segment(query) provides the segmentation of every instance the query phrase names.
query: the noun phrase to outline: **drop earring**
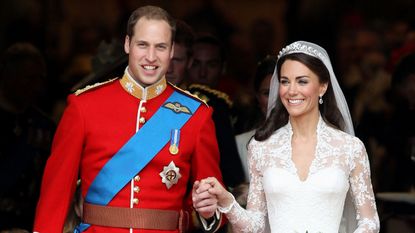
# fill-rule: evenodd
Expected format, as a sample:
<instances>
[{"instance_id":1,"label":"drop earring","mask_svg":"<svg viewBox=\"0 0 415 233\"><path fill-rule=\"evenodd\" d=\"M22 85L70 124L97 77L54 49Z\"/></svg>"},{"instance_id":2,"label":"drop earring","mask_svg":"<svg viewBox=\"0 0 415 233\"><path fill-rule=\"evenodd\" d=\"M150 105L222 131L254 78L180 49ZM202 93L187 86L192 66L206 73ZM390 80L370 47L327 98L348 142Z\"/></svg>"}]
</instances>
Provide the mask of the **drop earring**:
<instances>
[{"instance_id":1,"label":"drop earring","mask_svg":"<svg viewBox=\"0 0 415 233\"><path fill-rule=\"evenodd\" d=\"M319 101L318 101L320 105L323 104L324 100L323 102L322 96L319 96Z\"/></svg>"}]
</instances>

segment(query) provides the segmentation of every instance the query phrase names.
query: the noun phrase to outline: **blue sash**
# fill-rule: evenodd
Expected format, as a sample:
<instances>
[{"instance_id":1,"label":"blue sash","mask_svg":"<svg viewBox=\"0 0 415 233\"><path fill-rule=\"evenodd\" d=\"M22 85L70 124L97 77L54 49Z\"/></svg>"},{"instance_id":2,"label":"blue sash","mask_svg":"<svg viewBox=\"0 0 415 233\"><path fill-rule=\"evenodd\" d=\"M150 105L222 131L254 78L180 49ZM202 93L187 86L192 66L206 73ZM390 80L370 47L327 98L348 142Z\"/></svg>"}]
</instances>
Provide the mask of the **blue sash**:
<instances>
[{"instance_id":1,"label":"blue sash","mask_svg":"<svg viewBox=\"0 0 415 233\"><path fill-rule=\"evenodd\" d=\"M191 117L193 113L197 110L201 103L175 90L172 94L159 109L143 126L103 167L93 181L88 190L85 200L86 202L99 205L107 205L120 190L152 160L165 145L169 142L172 129L180 129ZM80 224L74 232L81 232L88 228L90 224Z\"/></svg>"}]
</instances>

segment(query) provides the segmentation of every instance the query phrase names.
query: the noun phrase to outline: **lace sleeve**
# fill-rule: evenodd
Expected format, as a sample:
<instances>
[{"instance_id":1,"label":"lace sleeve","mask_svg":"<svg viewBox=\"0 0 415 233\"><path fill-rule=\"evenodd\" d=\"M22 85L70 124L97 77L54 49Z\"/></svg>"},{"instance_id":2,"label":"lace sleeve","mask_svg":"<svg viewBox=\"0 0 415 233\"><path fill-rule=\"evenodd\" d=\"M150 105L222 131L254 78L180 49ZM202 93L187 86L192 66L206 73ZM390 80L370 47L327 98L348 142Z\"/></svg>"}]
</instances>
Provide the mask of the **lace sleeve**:
<instances>
[{"instance_id":1,"label":"lace sleeve","mask_svg":"<svg viewBox=\"0 0 415 233\"><path fill-rule=\"evenodd\" d=\"M242 232L244 233L249 232L260 233L265 232L266 227L266 218L267 214L266 203L265 195L262 183L262 176L259 170L259 166L258 161L254 158L257 158L255 148L250 145L248 149L248 163L251 180L250 181L249 191L248 195L247 204L247 209L242 208L238 203L234 203L233 207L230 210L226 215L228 219L232 225L233 232Z\"/></svg>"},{"instance_id":2,"label":"lace sleeve","mask_svg":"<svg viewBox=\"0 0 415 233\"><path fill-rule=\"evenodd\" d=\"M356 216L358 223L358 228L353 232L358 233L375 233L379 232L380 227L379 218L377 213L375 200L370 177L370 167L367 153L365 148L362 142L359 140L353 145L356 145L353 150L352 155L350 179L351 191L352 198L356 209Z\"/></svg>"}]
</instances>

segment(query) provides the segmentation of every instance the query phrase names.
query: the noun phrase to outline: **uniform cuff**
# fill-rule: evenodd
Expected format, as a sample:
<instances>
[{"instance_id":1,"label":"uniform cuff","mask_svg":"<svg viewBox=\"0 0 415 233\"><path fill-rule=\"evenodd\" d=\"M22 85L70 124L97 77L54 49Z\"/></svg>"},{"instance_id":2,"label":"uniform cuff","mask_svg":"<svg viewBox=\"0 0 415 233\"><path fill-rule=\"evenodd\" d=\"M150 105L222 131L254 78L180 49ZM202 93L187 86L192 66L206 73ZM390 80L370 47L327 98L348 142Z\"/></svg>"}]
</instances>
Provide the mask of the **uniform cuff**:
<instances>
[{"instance_id":1,"label":"uniform cuff","mask_svg":"<svg viewBox=\"0 0 415 233\"><path fill-rule=\"evenodd\" d=\"M202 225L202 228L204 232L208 233L212 233L217 231L220 225L221 219L221 213L217 210L216 210L213 216L213 220L209 221L203 218L203 217L198 214L198 218Z\"/></svg>"}]
</instances>

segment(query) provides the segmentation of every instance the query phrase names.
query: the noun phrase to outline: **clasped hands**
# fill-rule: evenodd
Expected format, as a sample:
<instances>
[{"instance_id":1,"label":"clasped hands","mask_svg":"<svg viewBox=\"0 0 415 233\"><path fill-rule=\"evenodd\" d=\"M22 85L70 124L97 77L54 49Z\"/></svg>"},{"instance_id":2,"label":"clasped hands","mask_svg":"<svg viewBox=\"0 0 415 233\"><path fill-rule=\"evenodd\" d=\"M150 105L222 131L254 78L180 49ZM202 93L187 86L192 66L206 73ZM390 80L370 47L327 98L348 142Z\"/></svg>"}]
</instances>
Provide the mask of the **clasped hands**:
<instances>
[{"instance_id":1,"label":"clasped hands","mask_svg":"<svg viewBox=\"0 0 415 233\"><path fill-rule=\"evenodd\" d=\"M219 181L214 177L209 177L199 181L195 181L192 191L192 199L194 208L203 218L207 219L211 218L214 214L218 207L222 207L223 208L231 205L234 199L231 193L227 191Z\"/></svg>"}]
</instances>

